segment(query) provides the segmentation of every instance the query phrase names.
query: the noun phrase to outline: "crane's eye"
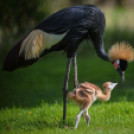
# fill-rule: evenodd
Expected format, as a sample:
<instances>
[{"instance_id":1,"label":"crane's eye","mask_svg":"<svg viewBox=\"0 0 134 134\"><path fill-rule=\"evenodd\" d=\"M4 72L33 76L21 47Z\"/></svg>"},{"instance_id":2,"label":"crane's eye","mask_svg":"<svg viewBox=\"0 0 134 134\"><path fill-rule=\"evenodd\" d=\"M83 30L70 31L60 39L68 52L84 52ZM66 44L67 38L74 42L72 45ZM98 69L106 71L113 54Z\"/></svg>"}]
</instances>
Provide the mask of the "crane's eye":
<instances>
[{"instance_id":1,"label":"crane's eye","mask_svg":"<svg viewBox=\"0 0 134 134\"><path fill-rule=\"evenodd\" d=\"M117 70L120 66L119 67L120 63L120 60L116 60L114 63L114 68Z\"/></svg>"}]
</instances>

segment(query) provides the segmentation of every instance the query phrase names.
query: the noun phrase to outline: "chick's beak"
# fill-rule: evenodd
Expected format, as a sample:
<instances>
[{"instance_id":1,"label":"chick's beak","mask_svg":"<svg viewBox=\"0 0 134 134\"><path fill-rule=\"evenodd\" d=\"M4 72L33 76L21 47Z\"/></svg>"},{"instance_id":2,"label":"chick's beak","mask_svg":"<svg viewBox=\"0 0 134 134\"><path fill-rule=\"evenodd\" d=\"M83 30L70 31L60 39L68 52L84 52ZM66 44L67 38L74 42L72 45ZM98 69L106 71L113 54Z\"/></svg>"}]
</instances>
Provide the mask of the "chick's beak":
<instances>
[{"instance_id":1,"label":"chick's beak","mask_svg":"<svg viewBox=\"0 0 134 134\"><path fill-rule=\"evenodd\" d=\"M119 72L122 82L126 81L125 80L125 72L123 71L119 68L116 70Z\"/></svg>"}]
</instances>

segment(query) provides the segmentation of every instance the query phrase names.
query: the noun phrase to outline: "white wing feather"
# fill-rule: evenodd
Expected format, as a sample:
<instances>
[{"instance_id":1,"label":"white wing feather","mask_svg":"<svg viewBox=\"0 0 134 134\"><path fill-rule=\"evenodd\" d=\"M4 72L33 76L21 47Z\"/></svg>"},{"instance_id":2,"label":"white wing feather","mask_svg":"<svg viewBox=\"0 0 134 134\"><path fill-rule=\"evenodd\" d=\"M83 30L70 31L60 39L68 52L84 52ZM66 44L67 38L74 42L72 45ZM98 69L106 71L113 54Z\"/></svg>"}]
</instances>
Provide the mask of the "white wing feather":
<instances>
[{"instance_id":1,"label":"white wing feather","mask_svg":"<svg viewBox=\"0 0 134 134\"><path fill-rule=\"evenodd\" d=\"M43 52L45 49L49 49L50 48L54 45L61 41L67 33L68 32L61 34L57 34L59 35L47 33L41 30L35 30L33 31L26 37L21 46L19 54L20 55L24 54L25 58L25 60L33 59L38 58L39 58L39 57Z\"/></svg>"}]
</instances>

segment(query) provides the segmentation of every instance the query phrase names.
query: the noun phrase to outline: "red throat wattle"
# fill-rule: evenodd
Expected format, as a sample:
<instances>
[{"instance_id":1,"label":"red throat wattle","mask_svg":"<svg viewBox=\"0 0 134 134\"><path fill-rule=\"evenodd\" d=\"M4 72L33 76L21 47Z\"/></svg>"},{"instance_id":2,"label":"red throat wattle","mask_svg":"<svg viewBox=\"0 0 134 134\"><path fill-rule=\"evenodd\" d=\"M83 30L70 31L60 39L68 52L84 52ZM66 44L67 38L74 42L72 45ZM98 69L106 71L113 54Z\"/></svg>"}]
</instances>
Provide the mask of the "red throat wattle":
<instances>
[{"instance_id":1,"label":"red throat wattle","mask_svg":"<svg viewBox=\"0 0 134 134\"><path fill-rule=\"evenodd\" d=\"M119 66L119 65L116 60L114 63L114 68L117 70Z\"/></svg>"}]
</instances>

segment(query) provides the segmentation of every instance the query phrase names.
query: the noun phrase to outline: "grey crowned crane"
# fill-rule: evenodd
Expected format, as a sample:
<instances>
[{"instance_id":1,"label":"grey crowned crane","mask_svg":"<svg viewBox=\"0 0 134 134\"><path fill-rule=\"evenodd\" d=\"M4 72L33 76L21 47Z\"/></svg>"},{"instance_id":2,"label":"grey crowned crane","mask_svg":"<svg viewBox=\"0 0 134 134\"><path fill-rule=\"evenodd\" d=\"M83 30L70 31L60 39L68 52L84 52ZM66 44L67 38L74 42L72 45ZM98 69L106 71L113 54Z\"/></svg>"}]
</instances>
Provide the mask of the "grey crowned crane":
<instances>
[{"instance_id":1,"label":"grey crowned crane","mask_svg":"<svg viewBox=\"0 0 134 134\"><path fill-rule=\"evenodd\" d=\"M48 53L55 51L60 51L62 50L66 52L68 60L67 66L67 70L65 76L63 91L63 119L66 120L66 105L67 101L68 83L71 60L72 58L74 62L75 86L78 86L77 79L76 56L77 49L80 43L84 40L90 40L94 46L97 54L103 60L111 62L119 73L123 81L124 78L124 71L126 70L128 61L133 60L133 50L131 46L123 43L115 45L110 49L108 54L106 54L104 49L103 42L103 36L105 28L105 17L101 10L97 7L92 5L81 5L77 6L74 6L63 9L51 15L38 25L27 35L22 39L11 49L6 58L4 62L3 69L7 71L12 71L18 68L23 67L29 66L35 62L40 58Z\"/></svg>"}]
</instances>

